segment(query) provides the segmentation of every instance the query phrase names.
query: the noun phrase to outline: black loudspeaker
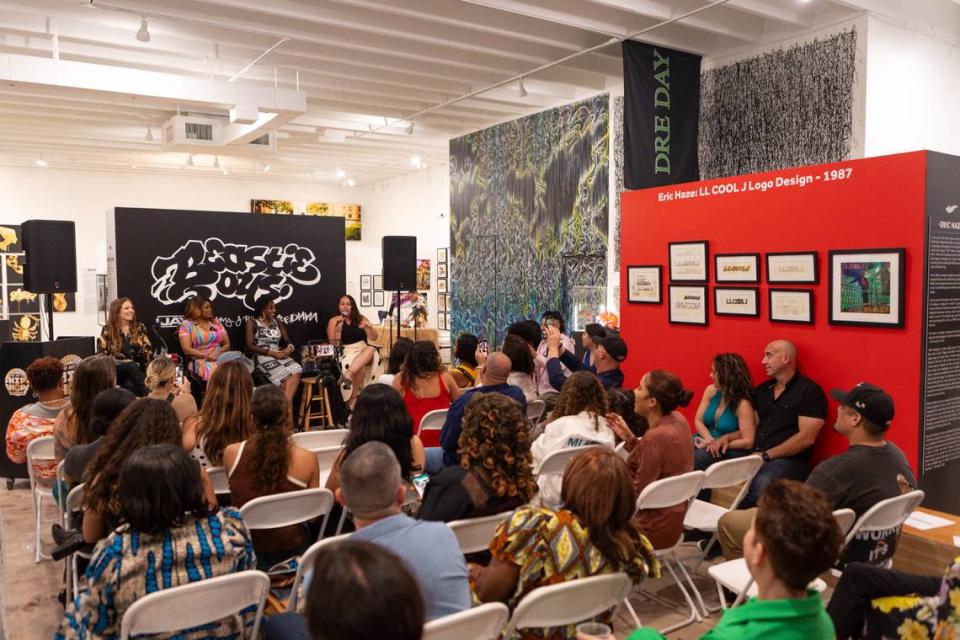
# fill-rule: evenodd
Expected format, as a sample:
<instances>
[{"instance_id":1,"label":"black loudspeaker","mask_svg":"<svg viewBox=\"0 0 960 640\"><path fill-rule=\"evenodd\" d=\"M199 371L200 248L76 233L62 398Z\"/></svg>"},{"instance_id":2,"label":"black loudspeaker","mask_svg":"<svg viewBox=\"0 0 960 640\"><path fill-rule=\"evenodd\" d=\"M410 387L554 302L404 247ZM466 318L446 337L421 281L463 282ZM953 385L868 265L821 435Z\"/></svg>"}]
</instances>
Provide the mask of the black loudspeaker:
<instances>
[{"instance_id":1,"label":"black loudspeaker","mask_svg":"<svg viewBox=\"0 0 960 640\"><path fill-rule=\"evenodd\" d=\"M416 236L384 236L382 240L383 288L387 291L409 291L416 289Z\"/></svg>"},{"instance_id":2,"label":"black loudspeaker","mask_svg":"<svg viewBox=\"0 0 960 640\"><path fill-rule=\"evenodd\" d=\"M72 221L30 220L23 223L21 227L22 245L25 253L24 264L24 288L33 293L77 292L77 278L75 232L75 225Z\"/></svg>"}]
</instances>

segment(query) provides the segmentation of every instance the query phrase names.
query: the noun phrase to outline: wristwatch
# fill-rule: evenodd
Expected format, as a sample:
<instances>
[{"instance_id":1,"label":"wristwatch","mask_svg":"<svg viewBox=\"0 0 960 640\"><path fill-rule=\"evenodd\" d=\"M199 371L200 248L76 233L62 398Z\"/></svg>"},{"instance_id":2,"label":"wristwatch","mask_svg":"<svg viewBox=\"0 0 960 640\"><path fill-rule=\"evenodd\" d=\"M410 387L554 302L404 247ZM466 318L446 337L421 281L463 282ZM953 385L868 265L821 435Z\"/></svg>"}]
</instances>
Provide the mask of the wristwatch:
<instances>
[{"instance_id":1,"label":"wristwatch","mask_svg":"<svg viewBox=\"0 0 960 640\"><path fill-rule=\"evenodd\" d=\"M763 451L761 455L763 462L769 462L771 459L769 454L767 451Z\"/></svg>"}]
</instances>

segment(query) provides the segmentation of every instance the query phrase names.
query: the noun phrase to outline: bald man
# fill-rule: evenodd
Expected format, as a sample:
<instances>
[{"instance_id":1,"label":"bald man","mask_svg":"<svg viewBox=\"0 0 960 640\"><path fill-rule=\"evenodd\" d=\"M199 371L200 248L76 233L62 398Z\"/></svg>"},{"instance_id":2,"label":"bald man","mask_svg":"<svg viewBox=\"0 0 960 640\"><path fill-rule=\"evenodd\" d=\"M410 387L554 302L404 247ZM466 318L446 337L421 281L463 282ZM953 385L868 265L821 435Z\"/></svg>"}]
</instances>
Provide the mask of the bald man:
<instances>
[{"instance_id":1,"label":"bald man","mask_svg":"<svg viewBox=\"0 0 960 640\"><path fill-rule=\"evenodd\" d=\"M432 447L425 450L425 471L430 474L435 474L446 466L454 466L459 464L459 439L462 429L462 421L467 405L476 394L499 393L517 401L526 412L526 401L522 388L505 382L512 368L510 358L501 352L495 352L490 354L479 370L478 386L467 390L451 405L441 432L441 448Z\"/></svg>"}]
</instances>

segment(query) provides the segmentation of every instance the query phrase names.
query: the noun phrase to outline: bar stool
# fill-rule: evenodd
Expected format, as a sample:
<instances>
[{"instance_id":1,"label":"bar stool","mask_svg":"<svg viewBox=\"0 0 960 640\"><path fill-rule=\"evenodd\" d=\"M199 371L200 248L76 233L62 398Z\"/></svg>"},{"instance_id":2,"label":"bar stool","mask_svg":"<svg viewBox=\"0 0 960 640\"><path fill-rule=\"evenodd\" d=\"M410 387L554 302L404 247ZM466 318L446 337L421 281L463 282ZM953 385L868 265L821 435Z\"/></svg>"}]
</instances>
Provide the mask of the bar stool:
<instances>
[{"instance_id":1,"label":"bar stool","mask_svg":"<svg viewBox=\"0 0 960 640\"><path fill-rule=\"evenodd\" d=\"M317 376L301 378L300 426L302 431L309 431L314 427L314 423L318 421L321 429L325 429L334 426L334 420L326 387Z\"/></svg>"}]
</instances>

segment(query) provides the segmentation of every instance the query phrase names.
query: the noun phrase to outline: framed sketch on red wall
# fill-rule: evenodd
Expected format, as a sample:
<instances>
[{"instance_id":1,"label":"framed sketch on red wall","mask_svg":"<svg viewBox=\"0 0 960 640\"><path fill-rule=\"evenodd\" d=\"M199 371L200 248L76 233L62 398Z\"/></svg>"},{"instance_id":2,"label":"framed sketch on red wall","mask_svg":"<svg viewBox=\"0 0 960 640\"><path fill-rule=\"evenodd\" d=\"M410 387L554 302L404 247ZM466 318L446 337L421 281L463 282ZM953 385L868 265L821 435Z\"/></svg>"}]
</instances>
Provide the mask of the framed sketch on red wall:
<instances>
[{"instance_id":1,"label":"framed sketch on red wall","mask_svg":"<svg viewBox=\"0 0 960 640\"><path fill-rule=\"evenodd\" d=\"M807 251L803 252L770 252L766 254L767 282L772 283L795 284L815 284L819 283L818 256L817 251Z\"/></svg>"},{"instance_id":2,"label":"framed sketch on red wall","mask_svg":"<svg viewBox=\"0 0 960 640\"><path fill-rule=\"evenodd\" d=\"M741 254L714 254L715 268L715 278L718 283L760 283L760 255L756 253L745 253Z\"/></svg>"},{"instance_id":3,"label":"framed sketch on red wall","mask_svg":"<svg viewBox=\"0 0 960 640\"><path fill-rule=\"evenodd\" d=\"M627 267L627 280L628 302L633 303L662 304L662 290L661 279L662 267L658 265L632 265Z\"/></svg>"},{"instance_id":4,"label":"framed sketch on red wall","mask_svg":"<svg viewBox=\"0 0 960 640\"><path fill-rule=\"evenodd\" d=\"M707 311L708 305L707 290L706 286L687 286L669 285L669 323L677 324L707 325Z\"/></svg>"},{"instance_id":5,"label":"framed sketch on red wall","mask_svg":"<svg viewBox=\"0 0 960 640\"><path fill-rule=\"evenodd\" d=\"M768 290L770 321L775 322L782 322L800 324L814 324L813 305L813 292L809 290L795 289L780 289L772 288Z\"/></svg>"},{"instance_id":6,"label":"framed sketch on red wall","mask_svg":"<svg viewBox=\"0 0 960 640\"><path fill-rule=\"evenodd\" d=\"M688 241L684 242L668 242L669 258L669 277L671 282L707 283L708 279L709 267L708 245L707 241Z\"/></svg>"},{"instance_id":7,"label":"framed sketch on red wall","mask_svg":"<svg viewBox=\"0 0 960 640\"><path fill-rule=\"evenodd\" d=\"M905 282L903 270L905 250L901 248L885 249L834 250L829 252L830 277L829 288L830 306L829 323L862 326L903 327Z\"/></svg>"}]
</instances>

